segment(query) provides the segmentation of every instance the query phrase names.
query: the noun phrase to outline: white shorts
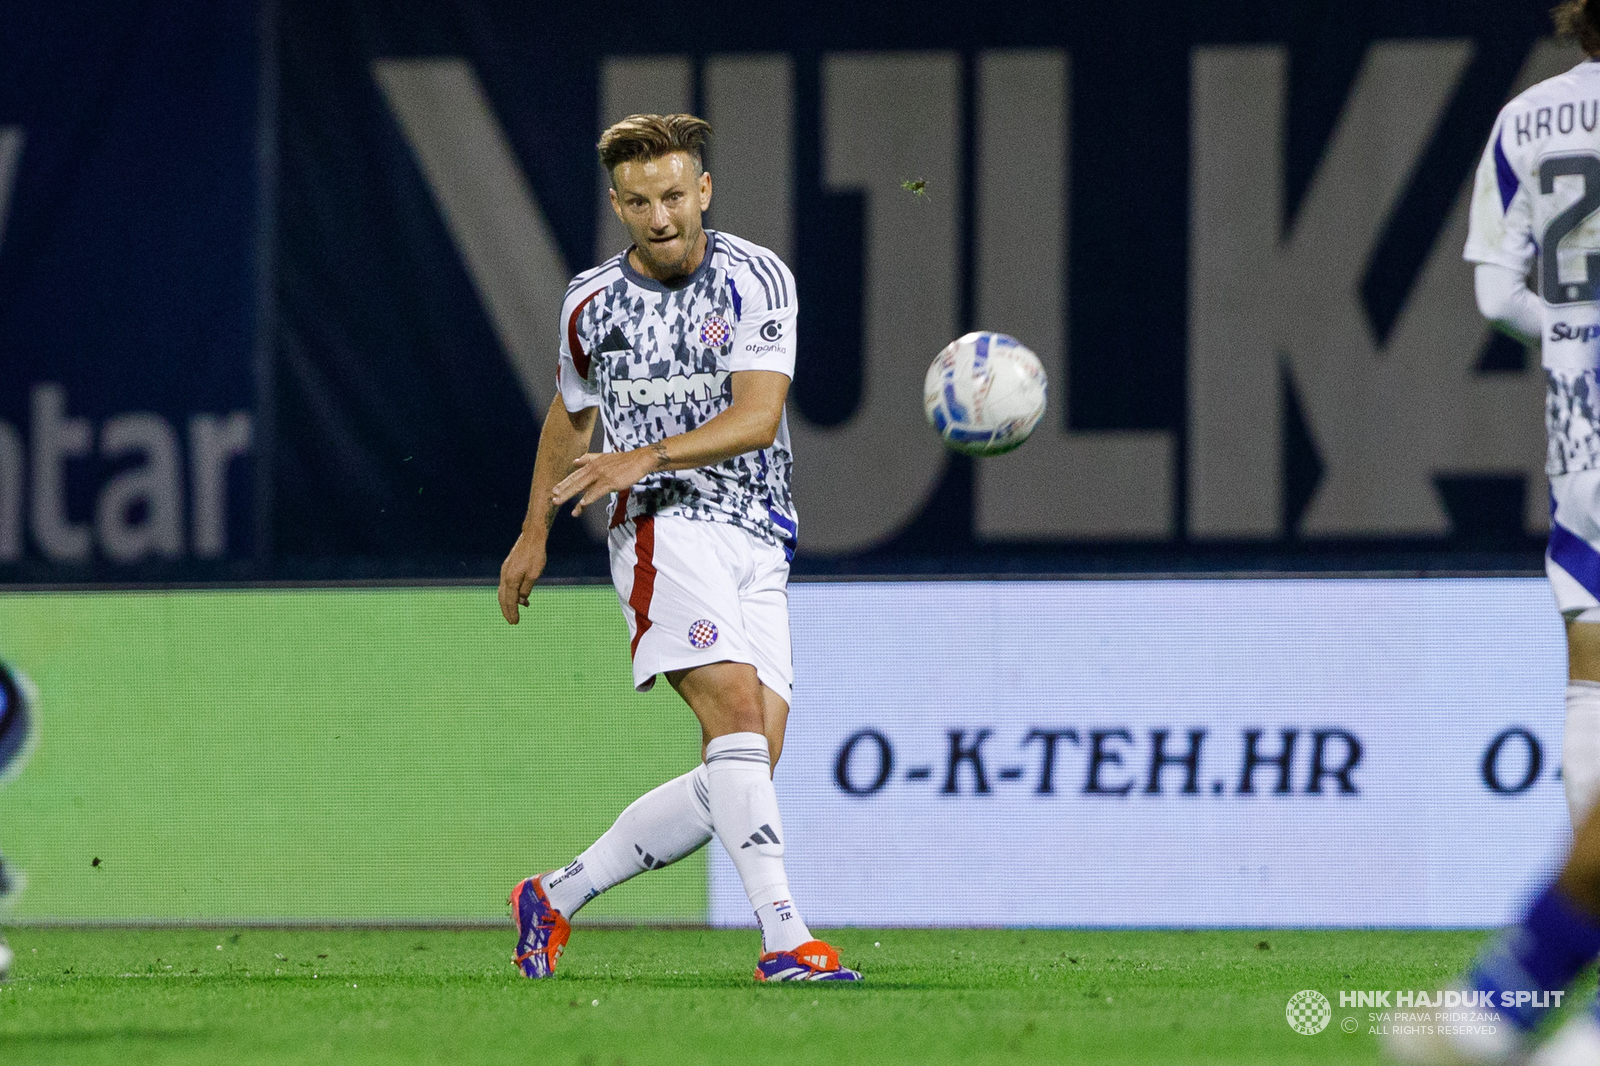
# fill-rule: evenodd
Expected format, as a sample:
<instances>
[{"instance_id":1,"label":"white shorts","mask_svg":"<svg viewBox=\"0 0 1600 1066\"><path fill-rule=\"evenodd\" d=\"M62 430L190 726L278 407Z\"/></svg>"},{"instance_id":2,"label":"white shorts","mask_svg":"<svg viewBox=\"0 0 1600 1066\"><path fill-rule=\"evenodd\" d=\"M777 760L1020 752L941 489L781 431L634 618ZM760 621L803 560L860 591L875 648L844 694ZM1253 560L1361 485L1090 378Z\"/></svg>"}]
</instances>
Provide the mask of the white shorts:
<instances>
[{"instance_id":1,"label":"white shorts","mask_svg":"<svg viewBox=\"0 0 1600 1066\"><path fill-rule=\"evenodd\" d=\"M1600 470L1586 470L1551 476L1552 514L1550 535L1545 560L1545 566L1560 612L1569 621L1600 622Z\"/></svg>"},{"instance_id":2,"label":"white shorts","mask_svg":"<svg viewBox=\"0 0 1600 1066\"><path fill-rule=\"evenodd\" d=\"M608 537L612 578L630 629L634 684L641 693L652 688L657 674L726 660L754 665L761 683L788 703L791 697L793 673L787 597L789 566L784 550L729 524L660 514L633 518L612 527Z\"/></svg>"}]
</instances>

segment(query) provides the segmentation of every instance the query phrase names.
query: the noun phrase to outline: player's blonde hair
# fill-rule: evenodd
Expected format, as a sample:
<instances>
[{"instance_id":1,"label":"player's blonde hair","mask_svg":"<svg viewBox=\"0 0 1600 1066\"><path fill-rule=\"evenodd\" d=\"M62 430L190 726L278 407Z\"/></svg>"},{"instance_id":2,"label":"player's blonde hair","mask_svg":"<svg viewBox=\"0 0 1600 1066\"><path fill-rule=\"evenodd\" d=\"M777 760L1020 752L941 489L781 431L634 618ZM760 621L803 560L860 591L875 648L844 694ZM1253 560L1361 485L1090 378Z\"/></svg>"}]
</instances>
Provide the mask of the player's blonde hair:
<instances>
[{"instance_id":1,"label":"player's blonde hair","mask_svg":"<svg viewBox=\"0 0 1600 1066\"><path fill-rule=\"evenodd\" d=\"M697 173L704 170L704 149L712 134L712 127L705 120L690 114L637 114L626 117L603 131L597 145L601 166L614 178L615 168L622 163L654 159L673 152L682 151L688 153L695 162Z\"/></svg>"},{"instance_id":2,"label":"player's blonde hair","mask_svg":"<svg viewBox=\"0 0 1600 1066\"><path fill-rule=\"evenodd\" d=\"M1600 55L1600 0L1565 0L1550 10L1556 33L1561 37L1575 38L1586 53L1591 56Z\"/></svg>"}]
</instances>

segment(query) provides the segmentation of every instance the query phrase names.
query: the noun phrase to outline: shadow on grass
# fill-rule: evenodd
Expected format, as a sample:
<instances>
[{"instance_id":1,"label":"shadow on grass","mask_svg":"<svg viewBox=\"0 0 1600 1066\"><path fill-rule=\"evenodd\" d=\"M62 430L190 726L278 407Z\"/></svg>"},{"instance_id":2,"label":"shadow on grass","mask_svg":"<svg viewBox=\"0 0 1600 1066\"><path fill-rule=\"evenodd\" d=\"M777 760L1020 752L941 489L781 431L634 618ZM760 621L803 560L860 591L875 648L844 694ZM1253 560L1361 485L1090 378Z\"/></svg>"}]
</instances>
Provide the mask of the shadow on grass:
<instances>
[{"instance_id":1,"label":"shadow on grass","mask_svg":"<svg viewBox=\"0 0 1600 1066\"><path fill-rule=\"evenodd\" d=\"M555 993L564 988L576 991L592 990L707 991L746 991L767 995L784 995L823 990L828 994L850 994L864 990L931 990L927 983L871 977L859 982L817 981L796 981L761 983L742 973L719 973L676 974L644 972L626 975L584 973L558 974L546 986L541 982L526 982L540 985Z\"/></svg>"},{"instance_id":2,"label":"shadow on grass","mask_svg":"<svg viewBox=\"0 0 1600 1066\"><path fill-rule=\"evenodd\" d=\"M160 1043L171 1043L195 1039L206 1035L202 1029L166 1029L131 1027L101 1029L81 1029L39 1032L0 1032L0 1041L8 1046L31 1045L51 1046L56 1045L74 1046L117 1041Z\"/></svg>"}]
</instances>

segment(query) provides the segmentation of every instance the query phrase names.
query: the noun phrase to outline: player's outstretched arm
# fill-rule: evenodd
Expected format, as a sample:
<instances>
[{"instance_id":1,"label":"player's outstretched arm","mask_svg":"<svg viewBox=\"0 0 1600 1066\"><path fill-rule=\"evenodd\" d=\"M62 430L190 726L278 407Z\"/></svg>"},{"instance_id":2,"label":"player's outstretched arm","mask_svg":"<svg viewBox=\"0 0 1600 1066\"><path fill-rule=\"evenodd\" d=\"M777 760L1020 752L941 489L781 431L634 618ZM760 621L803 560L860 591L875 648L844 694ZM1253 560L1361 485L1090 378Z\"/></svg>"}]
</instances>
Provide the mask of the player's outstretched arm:
<instances>
[{"instance_id":1,"label":"player's outstretched arm","mask_svg":"<svg viewBox=\"0 0 1600 1066\"><path fill-rule=\"evenodd\" d=\"M574 516L612 492L628 488L650 473L707 466L772 445L777 436L790 379L785 373L766 370L744 370L731 373L732 402L728 408L695 429L632 451L583 455L575 460L576 469L556 486L550 498L553 508L575 499Z\"/></svg>"},{"instance_id":2,"label":"player's outstretched arm","mask_svg":"<svg viewBox=\"0 0 1600 1066\"><path fill-rule=\"evenodd\" d=\"M502 565L498 593L499 605L506 620L515 626L519 621L519 606L528 606L528 593L546 565L546 539L560 504L551 500L554 487L572 468L574 460L586 453L592 435L598 408L588 407L574 413L568 411L558 394L550 406L541 431L527 510L520 534Z\"/></svg>"}]
</instances>

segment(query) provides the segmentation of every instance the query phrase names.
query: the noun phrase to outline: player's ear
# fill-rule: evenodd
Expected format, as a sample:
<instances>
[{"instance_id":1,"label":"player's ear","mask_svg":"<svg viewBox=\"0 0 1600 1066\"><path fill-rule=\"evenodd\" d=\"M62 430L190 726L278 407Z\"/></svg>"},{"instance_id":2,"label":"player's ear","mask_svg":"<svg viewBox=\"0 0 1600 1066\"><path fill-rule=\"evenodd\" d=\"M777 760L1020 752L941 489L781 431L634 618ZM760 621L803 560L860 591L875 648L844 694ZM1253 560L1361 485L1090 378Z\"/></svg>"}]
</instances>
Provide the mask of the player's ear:
<instances>
[{"instance_id":1,"label":"player's ear","mask_svg":"<svg viewBox=\"0 0 1600 1066\"><path fill-rule=\"evenodd\" d=\"M619 220L626 223L621 207L617 191L614 184L608 186L608 193L610 205L614 213Z\"/></svg>"},{"instance_id":2,"label":"player's ear","mask_svg":"<svg viewBox=\"0 0 1600 1066\"><path fill-rule=\"evenodd\" d=\"M708 209L712 198L712 182L711 175L707 172L703 172L700 176L698 189L700 206L702 213Z\"/></svg>"}]
</instances>

